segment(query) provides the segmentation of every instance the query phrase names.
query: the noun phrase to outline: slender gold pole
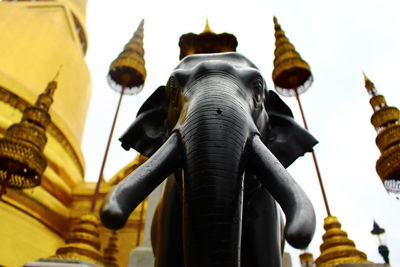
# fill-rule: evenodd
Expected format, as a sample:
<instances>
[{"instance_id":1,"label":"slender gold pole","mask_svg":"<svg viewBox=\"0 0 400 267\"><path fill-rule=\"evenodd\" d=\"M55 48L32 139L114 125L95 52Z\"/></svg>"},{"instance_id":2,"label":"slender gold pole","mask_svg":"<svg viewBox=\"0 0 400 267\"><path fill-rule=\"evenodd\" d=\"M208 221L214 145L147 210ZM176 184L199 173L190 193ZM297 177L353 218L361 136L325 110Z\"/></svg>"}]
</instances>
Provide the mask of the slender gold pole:
<instances>
[{"instance_id":1,"label":"slender gold pole","mask_svg":"<svg viewBox=\"0 0 400 267\"><path fill-rule=\"evenodd\" d=\"M109 150L116 122L120 108L125 89L125 86L123 86L122 89L117 107L114 118L112 126L110 132L106 148L101 166L99 175L94 194L92 200L90 212L94 212L96 204L98 198L99 192L100 187L103 175L104 168L106 163Z\"/></svg>"},{"instance_id":2,"label":"slender gold pole","mask_svg":"<svg viewBox=\"0 0 400 267\"><path fill-rule=\"evenodd\" d=\"M138 225L138 232L137 230L138 234L137 239L136 246L139 246L140 242L141 233L143 220L144 212L144 200L141 205L140 217Z\"/></svg>"},{"instance_id":3,"label":"slender gold pole","mask_svg":"<svg viewBox=\"0 0 400 267\"><path fill-rule=\"evenodd\" d=\"M312 151L312 155L315 167L317 174L318 179L322 194L325 206L327 213L328 216L332 216L331 215L326 194L323 183L322 178L316 156L314 151ZM308 131L308 128L305 117L301 102L299 97L298 90L299 89L295 88L295 93L296 97L299 107L303 121L304 125L304 126Z\"/></svg>"}]
</instances>

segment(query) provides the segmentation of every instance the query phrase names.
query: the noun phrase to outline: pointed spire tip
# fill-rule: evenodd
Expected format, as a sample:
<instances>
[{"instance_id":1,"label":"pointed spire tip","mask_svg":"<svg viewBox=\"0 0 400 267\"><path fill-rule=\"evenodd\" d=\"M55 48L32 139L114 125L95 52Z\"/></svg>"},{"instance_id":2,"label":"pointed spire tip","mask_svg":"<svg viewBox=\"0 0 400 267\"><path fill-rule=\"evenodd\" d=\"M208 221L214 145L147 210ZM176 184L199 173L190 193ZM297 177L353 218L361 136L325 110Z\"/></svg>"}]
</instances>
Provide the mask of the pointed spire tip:
<instances>
[{"instance_id":1,"label":"pointed spire tip","mask_svg":"<svg viewBox=\"0 0 400 267\"><path fill-rule=\"evenodd\" d=\"M362 73L364 77L364 79L365 81L369 80L369 79L363 70L362 69Z\"/></svg>"},{"instance_id":2,"label":"pointed spire tip","mask_svg":"<svg viewBox=\"0 0 400 267\"><path fill-rule=\"evenodd\" d=\"M57 81L58 78L61 70L63 66L62 63L59 67L58 71L57 72L52 80L55 81Z\"/></svg>"},{"instance_id":3,"label":"pointed spire tip","mask_svg":"<svg viewBox=\"0 0 400 267\"><path fill-rule=\"evenodd\" d=\"M206 18L206 22L205 27L203 31L203 33L213 33L213 32L210 27L209 24L209 20L207 16Z\"/></svg>"}]
</instances>

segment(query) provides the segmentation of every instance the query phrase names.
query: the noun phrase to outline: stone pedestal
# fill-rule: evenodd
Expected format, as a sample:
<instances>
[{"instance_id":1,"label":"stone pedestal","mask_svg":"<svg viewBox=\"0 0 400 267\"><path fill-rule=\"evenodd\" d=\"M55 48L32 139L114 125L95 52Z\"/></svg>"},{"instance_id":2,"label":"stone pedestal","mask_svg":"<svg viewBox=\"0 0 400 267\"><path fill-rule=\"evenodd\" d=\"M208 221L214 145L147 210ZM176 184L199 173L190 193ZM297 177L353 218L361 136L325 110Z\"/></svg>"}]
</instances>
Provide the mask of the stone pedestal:
<instances>
[{"instance_id":1,"label":"stone pedestal","mask_svg":"<svg viewBox=\"0 0 400 267\"><path fill-rule=\"evenodd\" d=\"M131 251L129 260L128 267L154 267L154 257L151 246L151 223L154 215L155 209L160 198L164 187L164 182L152 192L149 197L147 210L146 219L144 230L144 240L141 246L137 247Z\"/></svg>"},{"instance_id":2,"label":"stone pedestal","mask_svg":"<svg viewBox=\"0 0 400 267\"><path fill-rule=\"evenodd\" d=\"M292 267L292 263L290 254L286 252L284 252L282 259L282 267Z\"/></svg>"},{"instance_id":3,"label":"stone pedestal","mask_svg":"<svg viewBox=\"0 0 400 267\"><path fill-rule=\"evenodd\" d=\"M54 259L40 259L34 262L30 262L23 265L23 267L99 267L99 265L98 265L81 260L74 260Z\"/></svg>"},{"instance_id":4,"label":"stone pedestal","mask_svg":"<svg viewBox=\"0 0 400 267\"><path fill-rule=\"evenodd\" d=\"M129 263L129 267L153 267L154 265L154 257L152 249L150 246L139 246L132 250L130 254Z\"/></svg>"}]
</instances>

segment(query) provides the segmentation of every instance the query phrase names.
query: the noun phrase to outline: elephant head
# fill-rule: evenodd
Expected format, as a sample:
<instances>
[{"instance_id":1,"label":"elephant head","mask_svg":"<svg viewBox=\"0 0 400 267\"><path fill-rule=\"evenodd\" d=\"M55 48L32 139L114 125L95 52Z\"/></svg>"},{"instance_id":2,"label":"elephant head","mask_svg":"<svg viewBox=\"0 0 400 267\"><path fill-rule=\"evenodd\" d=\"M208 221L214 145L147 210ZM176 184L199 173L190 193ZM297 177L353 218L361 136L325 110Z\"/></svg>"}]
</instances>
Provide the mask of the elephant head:
<instances>
[{"instance_id":1,"label":"elephant head","mask_svg":"<svg viewBox=\"0 0 400 267\"><path fill-rule=\"evenodd\" d=\"M113 229L122 227L133 209L157 186L169 175L181 169L183 174L177 183L180 185L182 197L182 220L183 252L186 266L239 266L244 186L246 177L256 177L280 205L286 216L285 236L288 242L295 247L305 248L311 240L315 229L315 215L312 205L303 191L291 177L285 168L297 158L312 149L317 142L310 134L294 122L291 111L274 92L266 90L266 84L257 68L243 55L236 53L222 53L218 54L194 55L184 58L173 72L166 86L159 87L140 109L137 118L120 140L125 149L133 148L151 158L118 185L108 196L102 208L101 219L106 226Z\"/></svg>"}]
</instances>

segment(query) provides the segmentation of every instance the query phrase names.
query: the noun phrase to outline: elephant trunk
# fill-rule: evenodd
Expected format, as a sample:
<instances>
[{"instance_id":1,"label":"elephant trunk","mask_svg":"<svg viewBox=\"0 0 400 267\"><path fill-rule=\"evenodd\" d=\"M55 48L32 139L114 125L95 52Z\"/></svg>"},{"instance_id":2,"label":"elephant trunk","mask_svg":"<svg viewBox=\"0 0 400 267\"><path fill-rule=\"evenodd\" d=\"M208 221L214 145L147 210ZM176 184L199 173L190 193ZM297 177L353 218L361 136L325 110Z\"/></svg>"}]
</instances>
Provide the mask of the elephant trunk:
<instances>
[{"instance_id":1,"label":"elephant trunk","mask_svg":"<svg viewBox=\"0 0 400 267\"><path fill-rule=\"evenodd\" d=\"M302 249L306 248L311 241L314 234L316 221L313 207L308 197L287 171L276 158L262 142L259 136L254 136L249 142L249 146L251 151L252 161L251 161L253 169L257 172L260 179L263 184L268 190L280 205L286 216L285 236L290 245L296 248Z\"/></svg>"},{"instance_id":2,"label":"elephant trunk","mask_svg":"<svg viewBox=\"0 0 400 267\"><path fill-rule=\"evenodd\" d=\"M203 78L190 89L199 93L190 104L187 115L180 131L186 157L184 165L185 175L183 182L184 194L183 206L185 262L186 266L199 266L240 267L240 255L243 185L243 172L242 159L249 131L247 125L249 120L246 116L245 107L236 96L238 86L230 79L224 79L213 74L212 78Z\"/></svg>"}]
</instances>

